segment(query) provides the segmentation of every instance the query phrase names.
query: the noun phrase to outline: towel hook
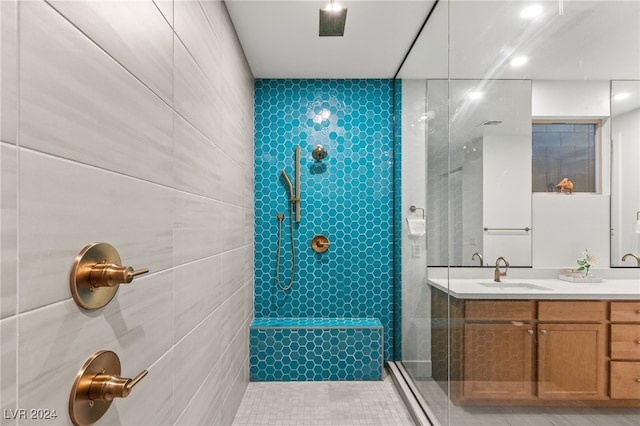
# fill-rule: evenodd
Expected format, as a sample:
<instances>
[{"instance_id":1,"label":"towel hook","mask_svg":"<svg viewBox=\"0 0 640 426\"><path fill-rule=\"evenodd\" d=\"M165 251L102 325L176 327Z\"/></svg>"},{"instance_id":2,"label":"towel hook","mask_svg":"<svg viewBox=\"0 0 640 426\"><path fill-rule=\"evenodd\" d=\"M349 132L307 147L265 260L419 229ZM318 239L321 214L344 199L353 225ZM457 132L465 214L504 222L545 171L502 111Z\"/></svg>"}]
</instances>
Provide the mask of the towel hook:
<instances>
[{"instance_id":1,"label":"towel hook","mask_svg":"<svg viewBox=\"0 0 640 426\"><path fill-rule=\"evenodd\" d=\"M424 220L425 216L425 212L424 208L417 208L417 207L413 205L408 209L412 212L415 212L417 210L421 210L422 212L422 217Z\"/></svg>"}]
</instances>

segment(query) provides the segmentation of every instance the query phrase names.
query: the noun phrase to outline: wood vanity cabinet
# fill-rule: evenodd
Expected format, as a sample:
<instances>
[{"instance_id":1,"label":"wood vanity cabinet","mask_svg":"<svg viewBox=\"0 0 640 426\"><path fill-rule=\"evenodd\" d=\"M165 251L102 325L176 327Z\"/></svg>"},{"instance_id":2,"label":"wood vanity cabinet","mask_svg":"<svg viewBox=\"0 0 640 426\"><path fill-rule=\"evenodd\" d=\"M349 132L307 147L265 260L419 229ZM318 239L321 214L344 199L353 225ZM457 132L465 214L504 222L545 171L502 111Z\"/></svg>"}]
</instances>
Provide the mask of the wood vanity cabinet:
<instances>
[{"instance_id":1,"label":"wood vanity cabinet","mask_svg":"<svg viewBox=\"0 0 640 426\"><path fill-rule=\"evenodd\" d=\"M582 400L607 398L607 386L606 370L607 362L607 302L593 301L539 301L538 306L537 383L538 387L537 397L544 399L565 399Z\"/></svg>"},{"instance_id":2,"label":"wood vanity cabinet","mask_svg":"<svg viewBox=\"0 0 640 426\"><path fill-rule=\"evenodd\" d=\"M535 334L534 327L535 304L531 301L511 301L507 302L481 301L467 301L465 305L463 386L462 387L463 399L494 399L515 398L528 399L534 397L534 371L533 367Z\"/></svg>"},{"instance_id":3,"label":"wood vanity cabinet","mask_svg":"<svg viewBox=\"0 0 640 426\"><path fill-rule=\"evenodd\" d=\"M464 320L461 394L458 403L469 403L496 400L525 403L544 404L552 401L587 400L607 399L607 344L607 321L608 303L599 301L561 301L465 300Z\"/></svg>"},{"instance_id":4,"label":"wood vanity cabinet","mask_svg":"<svg viewBox=\"0 0 640 426\"><path fill-rule=\"evenodd\" d=\"M610 312L611 328L610 395L611 399L640 399L640 302L611 302Z\"/></svg>"},{"instance_id":5,"label":"wood vanity cabinet","mask_svg":"<svg viewBox=\"0 0 640 426\"><path fill-rule=\"evenodd\" d=\"M610 300L576 300L468 299L452 297L440 289L431 287L431 305L432 323L432 337L431 342L433 379L449 393L453 402L458 405L581 406L640 407L640 301Z\"/></svg>"}]
</instances>

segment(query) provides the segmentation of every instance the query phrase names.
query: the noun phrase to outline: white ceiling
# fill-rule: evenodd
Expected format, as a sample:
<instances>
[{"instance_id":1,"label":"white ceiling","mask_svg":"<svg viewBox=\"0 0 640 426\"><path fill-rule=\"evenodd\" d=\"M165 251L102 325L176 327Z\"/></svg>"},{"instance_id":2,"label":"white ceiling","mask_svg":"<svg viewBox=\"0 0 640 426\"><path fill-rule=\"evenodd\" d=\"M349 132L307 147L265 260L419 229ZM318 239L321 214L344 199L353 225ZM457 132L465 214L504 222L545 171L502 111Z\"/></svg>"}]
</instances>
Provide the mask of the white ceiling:
<instances>
[{"instance_id":1,"label":"white ceiling","mask_svg":"<svg viewBox=\"0 0 640 426\"><path fill-rule=\"evenodd\" d=\"M255 78L392 78L395 74L420 29L434 2L429 0L335 0L348 9L344 37L318 37L319 9L327 4L329 0L224 0Z\"/></svg>"},{"instance_id":2,"label":"white ceiling","mask_svg":"<svg viewBox=\"0 0 640 426\"><path fill-rule=\"evenodd\" d=\"M509 0L495 1L473 0L441 0L398 76L404 78L507 78L589 80L640 79L640 0ZM228 9L255 78L392 78L434 3L430 0L339 0L348 10L344 37L318 37L318 12L328 1L308 0L225 0ZM532 3L542 4L544 10L543 15L532 22L519 17L520 10ZM508 65L509 58L520 54L528 56L529 62L517 70Z\"/></svg>"}]
</instances>

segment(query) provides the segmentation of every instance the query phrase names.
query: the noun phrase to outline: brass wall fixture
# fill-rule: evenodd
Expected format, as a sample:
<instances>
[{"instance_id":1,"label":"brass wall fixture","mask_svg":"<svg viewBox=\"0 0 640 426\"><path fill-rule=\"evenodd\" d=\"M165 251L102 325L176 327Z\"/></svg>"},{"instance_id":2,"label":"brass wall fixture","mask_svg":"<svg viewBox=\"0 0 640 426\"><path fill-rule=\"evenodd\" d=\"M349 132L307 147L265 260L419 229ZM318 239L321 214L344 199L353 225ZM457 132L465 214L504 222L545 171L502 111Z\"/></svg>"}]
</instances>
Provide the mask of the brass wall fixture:
<instances>
[{"instance_id":1,"label":"brass wall fixture","mask_svg":"<svg viewBox=\"0 0 640 426\"><path fill-rule=\"evenodd\" d=\"M295 217L295 222L300 222L301 216L301 197L300 174L300 147L298 144L295 149L295 187L284 169L280 172L287 185L292 217Z\"/></svg>"},{"instance_id":2,"label":"brass wall fixture","mask_svg":"<svg viewBox=\"0 0 640 426\"><path fill-rule=\"evenodd\" d=\"M316 235L312 240L311 245L312 249L316 252L319 253L323 253L327 251L330 245L329 241L327 237L323 235Z\"/></svg>"},{"instance_id":3,"label":"brass wall fixture","mask_svg":"<svg viewBox=\"0 0 640 426\"><path fill-rule=\"evenodd\" d=\"M103 416L109 408L114 398L126 398L138 382L147 375L148 371L144 370L132 379L120 377L121 371L120 359L114 352L103 350L95 353L87 360L77 374L70 393L69 406L69 412L70 418L74 425L83 426L93 424Z\"/></svg>"},{"instance_id":4,"label":"brass wall fixture","mask_svg":"<svg viewBox=\"0 0 640 426\"><path fill-rule=\"evenodd\" d=\"M130 266L121 266L120 256L114 247L106 243L91 243L82 249L73 262L70 277L70 285L73 298L80 307L89 310L98 309L109 303L117 292L120 284L129 283L137 276L148 273L148 269L133 270Z\"/></svg>"},{"instance_id":5,"label":"brass wall fixture","mask_svg":"<svg viewBox=\"0 0 640 426\"><path fill-rule=\"evenodd\" d=\"M312 152L312 157L317 161L322 161L327 155L328 154L325 148L321 145L317 145Z\"/></svg>"}]
</instances>

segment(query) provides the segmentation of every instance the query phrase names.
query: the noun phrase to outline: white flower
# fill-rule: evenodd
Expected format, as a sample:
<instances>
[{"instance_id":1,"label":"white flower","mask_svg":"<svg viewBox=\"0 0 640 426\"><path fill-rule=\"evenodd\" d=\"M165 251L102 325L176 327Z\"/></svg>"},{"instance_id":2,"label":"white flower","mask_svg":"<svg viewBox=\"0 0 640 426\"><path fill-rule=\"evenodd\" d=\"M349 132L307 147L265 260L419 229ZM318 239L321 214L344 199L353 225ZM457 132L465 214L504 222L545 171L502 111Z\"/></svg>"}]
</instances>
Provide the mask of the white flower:
<instances>
[{"instance_id":1,"label":"white flower","mask_svg":"<svg viewBox=\"0 0 640 426\"><path fill-rule=\"evenodd\" d=\"M585 269L589 269L590 268L598 262L598 258L589 253L587 249L585 249L585 250L582 254L577 260L577 262L579 266L578 270L581 271Z\"/></svg>"}]
</instances>

